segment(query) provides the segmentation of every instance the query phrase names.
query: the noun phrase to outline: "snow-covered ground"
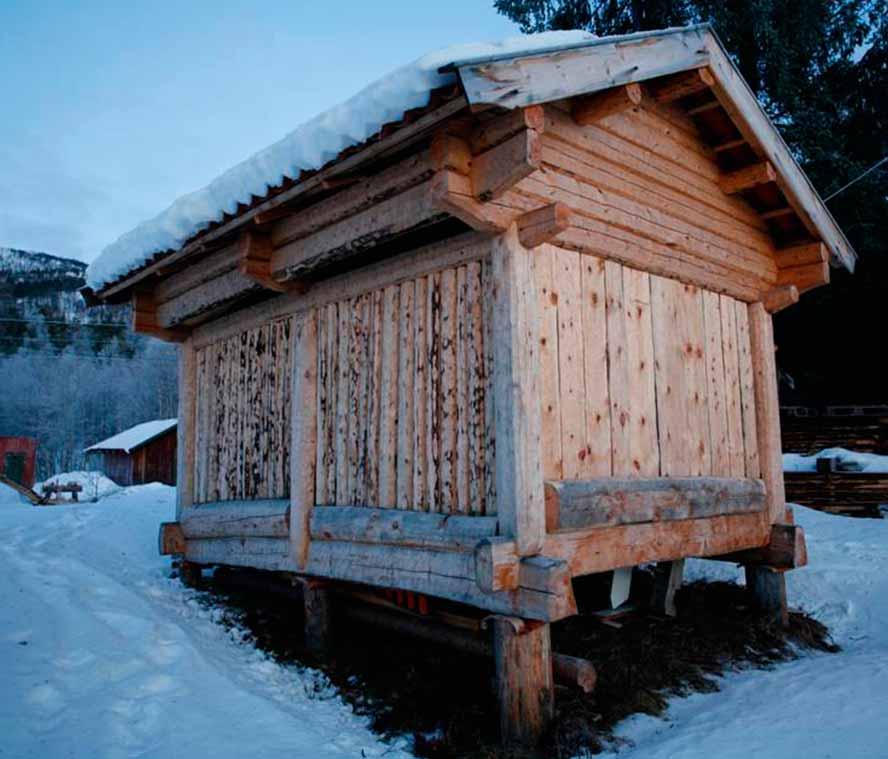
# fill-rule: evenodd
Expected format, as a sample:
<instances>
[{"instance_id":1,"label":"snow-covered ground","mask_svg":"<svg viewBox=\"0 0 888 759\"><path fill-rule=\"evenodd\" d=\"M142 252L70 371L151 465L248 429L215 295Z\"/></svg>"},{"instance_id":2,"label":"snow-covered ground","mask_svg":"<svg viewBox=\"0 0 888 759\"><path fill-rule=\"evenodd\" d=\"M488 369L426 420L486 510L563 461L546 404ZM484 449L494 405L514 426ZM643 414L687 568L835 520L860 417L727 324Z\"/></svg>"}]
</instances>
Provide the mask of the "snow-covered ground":
<instances>
[{"instance_id":1,"label":"snow-covered ground","mask_svg":"<svg viewBox=\"0 0 888 759\"><path fill-rule=\"evenodd\" d=\"M0 487L0 562L5 573L0 588L0 757L215 757L405 757L406 749L379 742L316 673L274 663L219 622L219 613L201 606L195 594L168 577L168 561L157 555L157 524L173 515L174 490L158 484L123 489L95 503L37 508L23 505L12 491ZM644 717L629 718L617 732L631 741L617 753L625 759L781 758L888 757L883 717L888 713L888 521L842 518L797 507L797 518L808 534L810 566L789 574L791 599L828 625L844 649L841 654L809 654L768 671L749 670L724 677L721 692L674 700L666 720ZM691 576L735 577L732 566L693 561Z\"/></svg>"},{"instance_id":2,"label":"snow-covered ground","mask_svg":"<svg viewBox=\"0 0 888 759\"><path fill-rule=\"evenodd\" d=\"M317 674L277 665L218 622L218 614L199 605L195 594L169 578L169 562L157 554L157 524L173 517L174 489L155 484L128 488L95 503L34 508L23 504L12 490L0 486L0 669L0 757L22 759L154 757L164 759L183 757L324 759L328 757L407 757L405 751L380 743Z\"/></svg>"}]
</instances>

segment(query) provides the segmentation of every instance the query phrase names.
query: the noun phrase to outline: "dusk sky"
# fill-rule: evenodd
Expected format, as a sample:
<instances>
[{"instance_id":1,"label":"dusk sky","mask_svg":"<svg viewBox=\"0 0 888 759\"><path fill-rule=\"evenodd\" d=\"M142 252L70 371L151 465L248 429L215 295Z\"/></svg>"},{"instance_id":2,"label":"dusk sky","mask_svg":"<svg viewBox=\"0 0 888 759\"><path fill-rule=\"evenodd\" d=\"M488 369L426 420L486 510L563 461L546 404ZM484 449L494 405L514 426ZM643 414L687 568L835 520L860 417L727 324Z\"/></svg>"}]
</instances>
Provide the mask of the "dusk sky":
<instances>
[{"instance_id":1,"label":"dusk sky","mask_svg":"<svg viewBox=\"0 0 888 759\"><path fill-rule=\"evenodd\" d=\"M221 172L278 139L315 114L351 96L369 82L431 50L457 42L488 41L518 34L518 28L493 10L492 0L340 2L160 0L152 2L36 2L32 0L1 0L0 13L0 247L17 247L90 260L121 234L167 207L176 197L205 185Z\"/></svg>"}]
</instances>

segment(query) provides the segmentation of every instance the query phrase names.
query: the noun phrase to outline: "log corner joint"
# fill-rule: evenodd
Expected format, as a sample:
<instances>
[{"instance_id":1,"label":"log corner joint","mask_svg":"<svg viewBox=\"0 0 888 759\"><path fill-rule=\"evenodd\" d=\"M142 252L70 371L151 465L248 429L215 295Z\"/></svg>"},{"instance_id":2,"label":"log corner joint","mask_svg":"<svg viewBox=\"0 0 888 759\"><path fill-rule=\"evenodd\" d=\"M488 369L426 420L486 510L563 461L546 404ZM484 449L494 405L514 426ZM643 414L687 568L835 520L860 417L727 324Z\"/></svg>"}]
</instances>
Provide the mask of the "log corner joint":
<instances>
[{"instance_id":1,"label":"log corner joint","mask_svg":"<svg viewBox=\"0 0 888 759\"><path fill-rule=\"evenodd\" d=\"M167 328L161 327L158 321L156 303L153 291L146 289L135 289L132 294L132 328L134 332L169 342L183 342L189 337L189 330L182 328Z\"/></svg>"},{"instance_id":2,"label":"log corner joint","mask_svg":"<svg viewBox=\"0 0 888 759\"><path fill-rule=\"evenodd\" d=\"M280 293L293 292L302 293L307 290L306 284L298 280L288 281L279 281L273 277L271 269L273 246L271 238L267 231L257 228L247 228L242 231L238 243L238 270L246 278L256 283L265 289Z\"/></svg>"}]
</instances>

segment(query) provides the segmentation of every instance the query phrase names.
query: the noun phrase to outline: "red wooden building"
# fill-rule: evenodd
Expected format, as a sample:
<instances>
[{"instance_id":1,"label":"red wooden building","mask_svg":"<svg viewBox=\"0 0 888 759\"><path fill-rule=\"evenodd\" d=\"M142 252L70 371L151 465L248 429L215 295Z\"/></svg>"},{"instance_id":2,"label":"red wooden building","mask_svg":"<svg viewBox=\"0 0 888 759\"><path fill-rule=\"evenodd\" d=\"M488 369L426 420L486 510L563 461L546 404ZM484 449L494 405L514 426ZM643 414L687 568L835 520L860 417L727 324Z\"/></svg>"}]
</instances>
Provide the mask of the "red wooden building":
<instances>
[{"instance_id":1,"label":"red wooden building","mask_svg":"<svg viewBox=\"0 0 888 759\"><path fill-rule=\"evenodd\" d=\"M35 438L8 436L0 436L0 474L10 480L30 488L34 485L36 453L38 442Z\"/></svg>"},{"instance_id":2,"label":"red wooden building","mask_svg":"<svg viewBox=\"0 0 888 759\"><path fill-rule=\"evenodd\" d=\"M170 485L176 485L176 419L164 419L142 423L89 447L85 451L89 459L93 457L101 457L101 464L96 467L117 484L125 486L150 482L159 482Z\"/></svg>"}]
</instances>

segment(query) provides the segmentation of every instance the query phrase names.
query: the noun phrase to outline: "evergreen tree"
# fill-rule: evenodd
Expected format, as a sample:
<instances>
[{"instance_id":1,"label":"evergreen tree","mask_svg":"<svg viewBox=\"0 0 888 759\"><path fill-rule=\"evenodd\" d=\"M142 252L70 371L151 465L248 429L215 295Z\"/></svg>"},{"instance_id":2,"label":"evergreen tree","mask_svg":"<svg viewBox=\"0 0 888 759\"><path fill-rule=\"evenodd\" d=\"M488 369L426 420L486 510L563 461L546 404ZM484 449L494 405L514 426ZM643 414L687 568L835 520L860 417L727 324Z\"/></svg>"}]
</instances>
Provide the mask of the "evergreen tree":
<instances>
[{"instance_id":1,"label":"evergreen tree","mask_svg":"<svg viewBox=\"0 0 888 759\"><path fill-rule=\"evenodd\" d=\"M552 29L585 29L602 36L710 21L736 64L821 195L827 198L888 154L888 0L495 0L495 7L529 33ZM778 314L775 320L781 368L796 380L800 402L888 402L882 374L880 353L872 349L871 325L884 324L883 304L888 301L888 161L828 201L829 208L860 256L856 275L833 270L833 285L805 294L799 305Z\"/></svg>"}]
</instances>

